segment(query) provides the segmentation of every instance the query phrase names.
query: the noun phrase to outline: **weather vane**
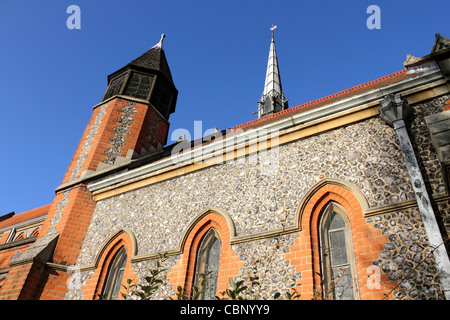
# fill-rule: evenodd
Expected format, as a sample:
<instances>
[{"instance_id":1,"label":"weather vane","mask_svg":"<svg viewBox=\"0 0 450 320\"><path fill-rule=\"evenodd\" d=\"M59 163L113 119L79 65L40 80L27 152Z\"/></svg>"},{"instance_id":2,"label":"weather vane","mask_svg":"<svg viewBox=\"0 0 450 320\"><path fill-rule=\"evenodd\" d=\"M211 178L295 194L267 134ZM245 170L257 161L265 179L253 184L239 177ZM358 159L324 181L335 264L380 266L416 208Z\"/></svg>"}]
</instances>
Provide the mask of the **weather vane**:
<instances>
[{"instance_id":1,"label":"weather vane","mask_svg":"<svg viewBox=\"0 0 450 320\"><path fill-rule=\"evenodd\" d=\"M274 37L274 30L278 27L275 25L271 25L273 26L269 29L272 31L272 40Z\"/></svg>"}]
</instances>

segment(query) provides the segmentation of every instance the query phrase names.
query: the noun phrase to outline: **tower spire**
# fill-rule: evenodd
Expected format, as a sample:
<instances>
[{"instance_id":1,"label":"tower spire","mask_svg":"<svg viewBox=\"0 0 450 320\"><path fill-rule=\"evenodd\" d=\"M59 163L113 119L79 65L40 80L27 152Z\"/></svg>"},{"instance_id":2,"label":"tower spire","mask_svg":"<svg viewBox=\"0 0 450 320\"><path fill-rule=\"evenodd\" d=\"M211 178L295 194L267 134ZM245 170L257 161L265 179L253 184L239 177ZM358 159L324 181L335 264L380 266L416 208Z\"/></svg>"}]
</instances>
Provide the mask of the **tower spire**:
<instances>
[{"instance_id":1,"label":"tower spire","mask_svg":"<svg viewBox=\"0 0 450 320\"><path fill-rule=\"evenodd\" d=\"M272 36L269 53L265 82L263 93L260 101L258 101L258 118L283 110L288 108L288 103L284 96L282 89L277 57L274 38L274 30L278 27L273 25L270 29L272 32Z\"/></svg>"}]
</instances>

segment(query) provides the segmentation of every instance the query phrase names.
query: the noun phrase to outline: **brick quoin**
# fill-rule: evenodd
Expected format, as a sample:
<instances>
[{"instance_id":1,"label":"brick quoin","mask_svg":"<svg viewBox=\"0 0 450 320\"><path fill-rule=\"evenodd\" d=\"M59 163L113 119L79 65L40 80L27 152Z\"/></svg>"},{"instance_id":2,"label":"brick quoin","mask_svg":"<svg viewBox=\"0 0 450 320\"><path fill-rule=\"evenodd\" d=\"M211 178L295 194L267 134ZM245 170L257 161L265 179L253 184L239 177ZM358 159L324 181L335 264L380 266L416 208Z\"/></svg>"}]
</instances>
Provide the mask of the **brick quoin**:
<instances>
[{"instance_id":1,"label":"brick quoin","mask_svg":"<svg viewBox=\"0 0 450 320\"><path fill-rule=\"evenodd\" d=\"M226 290L230 279L238 275L239 269L243 267L245 263L239 259L231 248L230 241L230 231L227 222L219 215L215 213L209 213L196 223L188 235L186 239L181 257L168 273L167 278L175 292L178 285L188 291L192 289L194 279L197 251L203 237L212 227L218 232L221 243L221 251L219 265L219 269L216 295Z\"/></svg>"},{"instance_id":2,"label":"brick quoin","mask_svg":"<svg viewBox=\"0 0 450 320\"><path fill-rule=\"evenodd\" d=\"M60 234L57 247L55 249L53 256L53 262L64 265L70 265L75 264L80 250L96 204L91 198L91 194L88 190L86 185L80 184L70 190L69 201L62 211L62 216L60 220L56 225L56 231Z\"/></svg>"},{"instance_id":3,"label":"brick quoin","mask_svg":"<svg viewBox=\"0 0 450 320\"><path fill-rule=\"evenodd\" d=\"M77 166L78 160L83 153L83 147L87 144L87 139L93 129L93 126L98 120L104 123L108 116L108 111L113 109L112 108L108 109L108 107L106 113L101 117L99 117L99 113L101 112L101 108L95 108L91 117L74 154L64 177L61 184L67 183L72 177L72 173L73 169ZM94 149L97 141L95 137L94 137L90 146L89 149ZM97 128L97 135L99 130L103 128L99 124L99 128ZM82 172L83 169L79 171Z\"/></svg>"},{"instance_id":4,"label":"brick quoin","mask_svg":"<svg viewBox=\"0 0 450 320\"><path fill-rule=\"evenodd\" d=\"M384 297L396 283L389 280L388 276L380 274L380 289L368 289L368 277L374 273L367 270L371 265L374 259L378 258L378 253L383 250L383 245L388 239L388 235L383 235L379 229L374 229L371 223L367 223L363 216L362 208L357 198L352 192L341 186L326 184L314 193L307 202L301 217L301 228L300 237L296 239L294 244L285 255L285 259L290 261L291 265L296 266L296 272L301 272L301 279L297 280L297 290L301 295L300 299L313 299L314 288L321 292L321 269L319 241L319 232L318 228L321 215L329 203L333 202L343 207L349 220L355 263L356 274L358 282L360 300L380 299Z\"/></svg>"},{"instance_id":5,"label":"brick quoin","mask_svg":"<svg viewBox=\"0 0 450 320\"><path fill-rule=\"evenodd\" d=\"M153 136L156 138L154 144L152 145L154 148L158 147L158 143L162 146L166 144L167 136L169 127L169 123L150 105L140 104L138 103L134 105L135 110L138 112L132 116L133 121L128 128L130 132L125 138L129 141L120 149L122 156L126 156L129 149L132 149L139 153L143 152L142 148L150 141L149 134L151 131ZM158 126L157 133L152 132L152 126L156 121L159 122Z\"/></svg>"},{"instance_id":6,"label":"brick quoin","mask_svg":"<svg viewBox=\"0 0 450 320\"><path fill-rule=\"evenodd\" d=\"M45 270L45 265L35 262L31 263L23 264L15 266L12 266L8 274L7 280L2 286L0 294L0 300L32 300L38 298L36 294L41 283L41 278Z\"/></svg>"},{"instance_id":7,"label":"brick quoin","mask_svg":"<svg viewBox=\"0 0 450 320\"><path fill-rule=\"evenodd\" d=\"M81 155L87 151L87 155L82 162L82 166L74 178L80 177L81 173L86 170L96 171L99 163L108 160L105 151L112 147L110 139L117 135L114 129L121 125L120 119L124 114L123 108L130 105L130 101L123 98L115 98L107 103L104 115L99 117L102 107L98 105L94 110L92 116L86 128L71 162L62 182L63 184L69 181L72 177L72 171L79 163ZM157 143L161 145L165 145L169 127L169 123L149 104L137 103L133 102L133 106L137 112L131 115L132 123L127 126L129 133L123 136L125 144L119 148L121 156L125 158L130 148L141 154L142 147L149 139L148 135L151 129L151 125L156 119L159 120L158 134L155 135L157 142L154 146L157 147ZM91 136L90 145L87 149L88 136ZM92 138L92 130L97 131ZM93 127L97 121L97 127Z\"/></svg>"},{"instance_id":8,"label":"brick quoin","mask_svg":"<svg viewBox=\"0 0 450 320\"><path fill-rule=\"evenodd\" d=\"M67 202L64 207L61 203L64 198L64 191L58 192L50 209L47 217L43 225L40 233L38 239L44 237L53 227L55 232L59 234L58 241L53 253L52 262L59 265L68 266L75 264L93 212L95 208L95 202L91 200L91 196L85 185L79 184L72 188L68 193ZM66 272L58 271L47 267L40 269L36 267L37 262L31 262L27 273L23 273L24 266L11 268L5 283L14 282L14 286L21 286L23 292L29 292L26 299L63 299L67 289L67 280L69 276ZM10 296L8 297L0 296L6 299L19 299L24 295L14 297ZM15 271L20 273L24 276L18 279L14 275ZM60 214L60 219L54 216ZM59 205L63 209L58 209Z\"/></svg>"}]
</instances>

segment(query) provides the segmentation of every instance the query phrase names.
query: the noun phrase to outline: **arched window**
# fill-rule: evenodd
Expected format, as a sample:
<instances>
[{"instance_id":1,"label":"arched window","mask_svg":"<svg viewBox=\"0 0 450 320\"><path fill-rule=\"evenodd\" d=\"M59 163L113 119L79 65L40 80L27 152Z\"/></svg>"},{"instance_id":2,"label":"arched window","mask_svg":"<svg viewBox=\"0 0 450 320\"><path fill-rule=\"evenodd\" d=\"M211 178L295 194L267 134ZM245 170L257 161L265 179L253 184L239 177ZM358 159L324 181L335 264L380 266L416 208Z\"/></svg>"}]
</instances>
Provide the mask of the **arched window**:
<instances>
[{"instance_id":1,"label":"arched window","mask_svg":"<svg viewBox=\"0 0 450 320\"><path fill-rule=\"evenodd\" d=\"M320 243L322 275L322 279L324 298L338 300L349 300L358 299L358 293L352 246L351 243L349 224L345 213L343 209L334 203L330 203L323 212L320 223Z\"/></svg>"},{"instance_id":2,"label":"arched window","mask_svg":"<svg viewBox=\"0 0 450 320\"><path fill-rule=\"evenodd\" d=\"M102 295L103 299L110 300L117 300L121 286L123 274L124 272L127 259L127 253L125 247L122 247L116 254L114 258L111 263L103 293Z\"/></svg>"},{"instance_id":3,"label":"arched window","mask_svg":"<svg viewBox=\"0 0 450 320\"><path fill-rule=\"evenodd\" d=\"M202 291L199 299L207 300L211 300L215 299L216 294L221 248L220 238L214 228L211 228L202 239L197 253L195 273L194 284ZM201 286L202 279L201 275L207 276L206 277L205 285Z\"/></svg>"},{"instance_id":4,"label":"arched window","mask_svg":"<svg viewBox=\"0 0 450 320\"><path fill-rule=\"evenodd\" d=\"M39 234L39 227L38 227L35 229L34 230L31 234L30 236L38 236Z\"/></svg>"},{"instance_id":5,"label":"arched window","mask_svg":"<svg viewBox=\"0 0 450 320\"><path fill-rule=\"evenodd\" d=\"M25 238L25 234L26 233L22 232L14 239L16 240L20 240Z\"/></svg>"}]
</instances>

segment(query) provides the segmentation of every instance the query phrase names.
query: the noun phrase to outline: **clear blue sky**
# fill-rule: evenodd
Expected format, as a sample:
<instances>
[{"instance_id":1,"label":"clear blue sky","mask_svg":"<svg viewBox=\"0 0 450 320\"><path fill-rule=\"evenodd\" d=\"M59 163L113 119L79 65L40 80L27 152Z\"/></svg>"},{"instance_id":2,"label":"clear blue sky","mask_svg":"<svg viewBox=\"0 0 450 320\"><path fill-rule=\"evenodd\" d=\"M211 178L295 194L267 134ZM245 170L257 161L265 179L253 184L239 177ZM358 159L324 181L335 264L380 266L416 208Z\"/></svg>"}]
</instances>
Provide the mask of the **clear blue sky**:
<instances>
[{"instance_id":1,"label":"clear blue sky","mask_svg":"<svg viewBox=\"0 0 450 320\"><path fill-rule=\"evenodd\" d=\"M166 34L164 48L179 95L176 112L170 117L171 129L184 128L193 132L193 121L203 121L203 130L216 127L223 130L256 118L253 112L262 93L270 41L270 26L277 25L275 36L283 88L291 107L322 97L403 69L407 53L420 57L430 52L437 32L450 38L449 1L386 1L376 0L340 1L258 0L222 1L143 1L94 1L77 0L42 1L0 0L0 106L1 110L0 165L0 215L13 211L17 213L52 202L55 188L59 186L92 112L92 106L98 104L105 91L107 75L122 67L158 42L162 33ZM66 26L68 5L78 5L81 10L81 30L69 30ZM373 4L381 8L381 29L368 30L366 8Z\"/></svg>"}]
</instances>

